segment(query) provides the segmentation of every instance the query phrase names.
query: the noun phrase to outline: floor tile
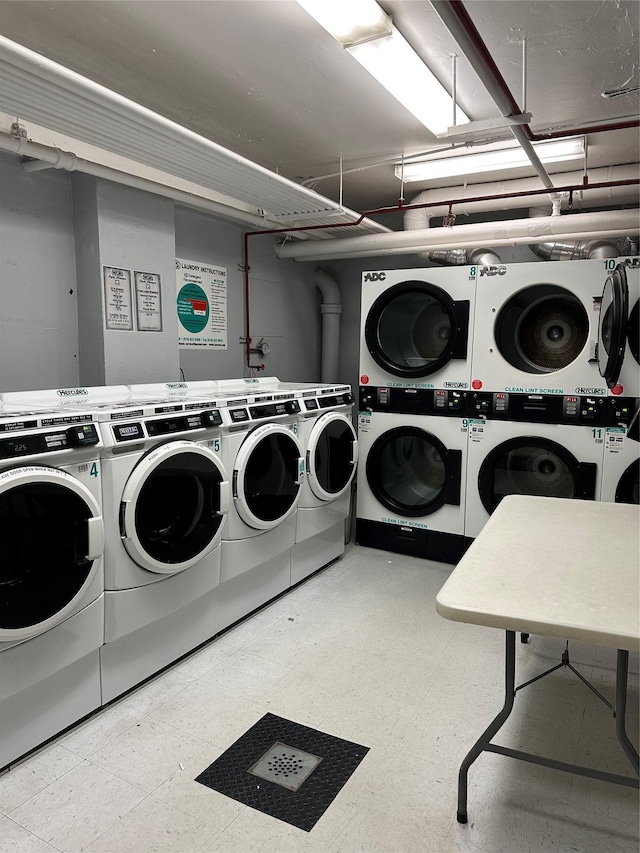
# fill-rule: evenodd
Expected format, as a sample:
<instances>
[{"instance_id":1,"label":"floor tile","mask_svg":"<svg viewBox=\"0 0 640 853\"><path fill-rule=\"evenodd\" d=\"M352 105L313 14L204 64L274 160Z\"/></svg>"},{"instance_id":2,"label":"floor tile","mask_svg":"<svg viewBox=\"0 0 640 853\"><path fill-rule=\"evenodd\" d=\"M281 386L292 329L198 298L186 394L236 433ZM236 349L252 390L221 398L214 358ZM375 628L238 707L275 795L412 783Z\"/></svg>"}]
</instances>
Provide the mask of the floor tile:
<instances>
[{"instance_id":1,"label":"floor tile","mask_svg":"<svg viewBox=\"0 0 640 853\"><path fill-rule=\"evenodd\" d=\"M7 851L11 853L57 853L57 849L13 821L9 818L0 815L0 850Z\"/></svg>"},{"instance_id":2,"label":"floor tile","mask_svg":"<svg viewBox=\"0 0 640 853\"><path fill-rule=\"evenodd\" d=\"M72 732L61 739L60 744L78 755L86 758L128 729L134 726L144 718L145 713L127 701L123 700L104 710L73 730Z\"/></svg>"},{"instance_id":3,"label":"floor tile","mask_svg":"<svg viewBox=\"0 0 640 853\"><path fill-rule=\"evenodd\" d=\"M32 832L58 849L72 853L83 850L112 824L138 804L145 796L144 791L126 782L109 772L88 762L84 761L10 813L11 819Z\"/></svg>"},{"instance_id":4,"label":"floor tile","mask_svg":"<svg viewBox=\"0 0 640 853\"><path fill-rule=\"evenodd\" d=\"M58 743L45 748L28 759L0 775L0 813L7 814L70 770L81 762L82 758Z\"/></svg>"},{"instance_id":5,"label":"floor tile","mask_svg":"<svg viewBox=\"0 0 640 853\"><path fill-rule=\"evenodd\" d=\"M224 831L246 806L195 781L199 774L222 754L223 750L214 746L210 746L183 766L185 770L179 769L154 791L154 797L192 816L202 823Z\"/></svg>"},{"instance_id":6,"label":"floor tile","mask_svg":"<svg viewBox=\"0 0 640 853\"><path fill-rule=\"evenodd\" d=\"M205 825L187 814L150 795L114 824L87 848L88 853L170 853L203 853L220 833L209 825Z\"/></svg>"},{"instance_id":7,"label":"floor tile","mask_svg":"<svg viewBox=\"0 0 640 853\"><path fill-rule=\"evenodd\" d=\"M194 679L188 675L175 669L169 669L140 687L127 694L125 698L127 703L131 706L146 714L150 713L169 698L182 690L191 683Z\"/></svg>"},{"instance_id":8,"label":"floor tile","mask_svg":"<svg viewBox=\"0 0 640 853\"><path fill-rule=\"evenodd\" d=\"M131 784L138 786L148 793L152 791L183 765L206 748L205 741L193 737L151 717L145 717L140 723L129 729L91 755L90 761Z\"/></svg>"}]
</instances>

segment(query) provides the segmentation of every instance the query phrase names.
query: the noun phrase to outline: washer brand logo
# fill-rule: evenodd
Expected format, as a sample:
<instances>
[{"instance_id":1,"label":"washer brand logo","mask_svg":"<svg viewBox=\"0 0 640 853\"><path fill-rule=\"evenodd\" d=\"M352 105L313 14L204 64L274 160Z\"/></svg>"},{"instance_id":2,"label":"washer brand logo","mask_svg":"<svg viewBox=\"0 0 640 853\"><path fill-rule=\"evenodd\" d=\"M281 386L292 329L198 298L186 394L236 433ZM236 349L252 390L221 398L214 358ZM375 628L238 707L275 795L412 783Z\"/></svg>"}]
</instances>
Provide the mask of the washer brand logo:
<instances>
[{"instance_id":1,"label":"washer brand logo","mask_svg":"<svg viewBox=\"0 0 640 853\"><path fill-rule=\"evenodd\" d=\"M465 389L469 387L469 384L465 382L457 382L450 381L442 383L444 387L447 388Z\"/></svg>"},{"instance_id":2,"label":"washer brand logo","mask_svg":"<svg viewBox=\"0 0 640 853\"><path fill-rule=\"evenodd\" d=\"M575 393L583 395L605 395L607 391L603 388L583 387L578 387L575 389Z\"/></svg>"},{"instance_id":3,"label":"washer brand logo","mask_svg":"<svg viewBox=\"0 0 640 853\"><path fill-rule=\"evenodd\" d=\"M480 276L495 276L497 275L502 276L506 274L507 270L505 266L486 266L480 268Z\"/></svg>"},{"instance_id":4,"label":"washer brand logo","mask_svg":"<svg viewBox=\"0 0 640 853\"><path fill-rule=\"evenodd\" d=\"M86 396L90 392L85 388L77 388L73 389L57 389L57 395L62 397L81 396Z\"/></svg>"},{"instance_id":5,"label":"washer brand logo","mask_svg":"<svg viewBox=\"0 0 640 853\"><path fill-rule=\"evenodd\" d=\"M386 280L386 272L372 272L364 274L364 280L365 282L369 281L373 282L374 281L382 281Z\"/></svg>"},{"instance_id":6,"label":"washer brand logo","mask_svg":"<svg viewBox=\"0 0 640 853\"><path fill-rule=\"evenodd\" d=\"M166 387L169 389L179 389L188 388L187 383L175 382L177 383L166 383Z\"/></svg>"}]
</instances>

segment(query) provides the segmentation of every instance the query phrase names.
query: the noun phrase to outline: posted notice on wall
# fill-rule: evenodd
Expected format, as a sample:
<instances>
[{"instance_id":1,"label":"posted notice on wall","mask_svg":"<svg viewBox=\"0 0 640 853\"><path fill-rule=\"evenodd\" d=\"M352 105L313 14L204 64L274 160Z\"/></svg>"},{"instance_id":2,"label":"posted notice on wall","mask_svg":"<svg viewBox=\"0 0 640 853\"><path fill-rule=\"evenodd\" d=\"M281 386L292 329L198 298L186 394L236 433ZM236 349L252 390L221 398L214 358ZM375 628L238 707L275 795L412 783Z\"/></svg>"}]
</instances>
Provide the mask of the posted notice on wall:
<instances>
[{"instance_id":1,"label":"posted notice on wall","mask_svg":"<svg viewBox=\"0 0 640 853\"><path fill-rule=\"evenodd\" d=\"M185 348L209 348L227 350L227 269L213 264L177 258L176 263L177 303L179 346Z\"/></svg>"},{"instance_id":2,"label":"posted notice on wall","mask_svg":"<svg viewBox=\"0 0 640 853\"><path fill-rule=\"evenodd\" d=\"M137 327L139 331L162 331L161 281L160 274L138 271L134 271L134 278L136 298L136 311Z\"/></svg>"},{"instance_id":3,"label":"posted notice on wall","mask_svg":"<svg viewBox=\"0 0 640 853\"><path fill-rule=\"evenodd\" d=\"M131 270L107 266L103 266L104 302L105 329L120 330L133 330L133 319L131 281Z\"/></svg>"}]
</instances>

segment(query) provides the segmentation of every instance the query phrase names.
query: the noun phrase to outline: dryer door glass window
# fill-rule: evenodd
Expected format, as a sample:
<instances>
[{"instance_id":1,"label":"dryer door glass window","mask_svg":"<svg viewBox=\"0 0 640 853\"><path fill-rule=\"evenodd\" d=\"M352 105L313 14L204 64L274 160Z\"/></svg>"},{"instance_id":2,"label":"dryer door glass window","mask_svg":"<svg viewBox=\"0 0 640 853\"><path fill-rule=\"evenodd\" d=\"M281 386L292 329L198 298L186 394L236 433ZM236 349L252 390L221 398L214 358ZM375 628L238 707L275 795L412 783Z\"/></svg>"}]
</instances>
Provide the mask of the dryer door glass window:
<instances>
[{"instance_id":1,"label":"dryer door glass window","mask_svg":"<svg viewBox=\"0 0 640 853\"><path fill-rule=\"evenodd\" d=\"M629 316L629 324L627 333L628 337L628 344L632 355L636 362L640 365L640 299L637 299L631 309Z\"/></svg>"},{"instance_id":2,"label":"dryer door glass window","mask_svg":"<svg viewBox=\"0 0 640 853\"><path fill-rule=\"evenodd\" d=\"M632 504L639 504L640 489L639 485L640 475L640 460L636 460L629 465L620 478L616 489L615 500L617 502Z\"/></svg>"},{"instance_id":3,"label":"dryer door glass window","mask_svg":"<svg viewBox=\"0 0 640 853\"><path fill-rule=\"evenodd\" d=\"M220 484L223 478L216 464L205 456L195 453L183 452L164 459L150 471L143 483L136 502L135 527L139 542L148 555L158 562L171 565L187 562L206 550L216 535L223 520L220 510Z\"/></svg>"},{"instance_id":4,"label":"dryer door glass window","mask_svg":"<svg viewBox=\"0 0 640 853\"><path fill-rule=\"evenodd\" d=\"M244 499L250 512L260 520L266 522L273 522L286 516L297 499L299 488L299 472L298 468L300 453L298 444L282 432L268 434L259 440L249 457L246 465L244 479Z\"/></svg>"},{"instance_id":5,"label":"dryer door glass window","mask_svg":"<svg viewBox=\"0 0 640 853\"><path fill-rule=\"evenodd\" d=\"M613 387L618 381L625 353L628 318L628 289L624 265L618 265L616 269L606 281L602 297L598 339L598 365L600 374L606 381L609 388Z\"/></svg>"},{"instance_id":6,"label":"dryer door glass window","mask_svg":"<svg viewBox=\"0 0 640 853\"><path fill-rule=\"evenodd\" d=\"M353 455L354 431L350 424L345 421L334 420L324 426L317 442L313 462L313 471L320 487L324 492L337 495L343 492L353 476L354 470Z\"/></svg>"},{"instance_id":7,"label":"dryer door glass window","mask_svg":"<svg viewBox=\"0 0 640 853\"><path fill-rule=\"evenodd\" d=\"M554 372L570 365L577 359L587 343L589 331L589 319L582 302L573 294L564 288L549 284L538 284L526 288L513 295L502 307L497 317L494 332L497 346L505 360L517 369L530 374L542 374Z\"/></svg>"},{"instance_id":8,"label":"dryer door glass window","mask_svg":"<svg viewBox=\"0 0 640 853\"><path fill-rule=\"evenodd\" d=\"M447 482L447 450L440 440L418 427L399 427L383 434L375 441L367 457L366 468L367 481L375 498L386 508L399 515L414 517L427 515L437 510L445 503Z\"/></svg>"},{"instance_id":9,"label":"dryer door glass window","mask_svg":"<svg viewBox=\"0 0 640 853\"><path fill-rule=\"evenodd\" d=\"M41 623L58 613L77 595L87 579L93 564L86 556L88 552L88 523L94 514L80 495L61 485L41 482L16 486L0 494L0 628L23 628Z\"/></svg>"},{"instance_id":10,"label":"dryer door glass window","mask_svg":"<svg viewBox=\"0 0 640 853\"><path fill-rule=\"evenodd\" d=\"M369 310L365 326L365 337L367 346L374 360L384 369L394 375L406 377L417 377L431 374L439 370L453 358L466 358L469 308L469 301L454 302L446 292L440 288L423 282L409 281L390 288L377 299Z\"/></svg>"},{"instance_id":11,"label":"dryer door glass window","mask_svg":"<svg viewBox=\"0 0 640 853\"><path fill-rule=\"evenodd\" d=\"M520 437L502 443L489 454L481 466L478 483L481 498L486 511L491 513L506 495L514 494L566 498L595 499L596 464L581 463L561 445L547 439L535 437Z\"/></svg>"}]
</instances>

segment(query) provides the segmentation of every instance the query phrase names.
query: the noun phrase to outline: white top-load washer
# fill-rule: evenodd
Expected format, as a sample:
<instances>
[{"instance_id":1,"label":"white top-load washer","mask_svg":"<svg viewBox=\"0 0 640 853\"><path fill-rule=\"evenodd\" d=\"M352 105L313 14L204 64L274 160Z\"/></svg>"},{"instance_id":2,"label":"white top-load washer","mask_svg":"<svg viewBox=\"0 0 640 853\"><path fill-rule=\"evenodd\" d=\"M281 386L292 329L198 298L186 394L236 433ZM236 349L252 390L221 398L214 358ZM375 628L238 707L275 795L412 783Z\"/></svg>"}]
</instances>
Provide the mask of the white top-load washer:
<instances>
[{"instance_id":1,"label":"white top-load washer","mask_svg":"<svg viewBox=\"0 0 640 853\"><path fill-rule=\"evenodd\" d=\"M472 389L490 392L573 395L606 395L606 384L598 369L597 344L603 286L607 277L606 262L599 260L512 264L498 267L495 275L483 276L481 267L477 282L472 371Z\"/></svg>"},{"instance_id":2,"label":"white top-load washer","mask_svg":"<svg viewBox=\"0 0 640 853\"><path fill-rule=\"evenodd\" d=\"M470 388L472 331L475 305L477 267L467 267L429 268L370 271L362 273L360 363L360 385L456 389Z\"/></svg>"},{"instance_id":3,"label":"white top-load washer","mask_svg":"<svg viewBox=\"0 0 640 853\"><path fill-rule=\"evenodd\" d=\"M105 644L101 652L103 700L109 701L210 638L219 630L215 618L214 592L220 581L221 538L231 500L229 478L222 457L223 417L214 399L136 397L128 391L128 398L100 410L99 425L103 440L103 499L107 544L105 554Z\"/></svg>"},{"instance_id":4,"label":"white top-load washer","mask_svg":"<svg viewBox=\"0 0 640 853\"><path fill-rule=\"evenodd\" d=\"M101 706L99 651L104 639L103 565L104 533L101 486L100 434L91 411L69 410L57 405L62 398L54 391L8 393L0 413L0 769Z\"/></svg>"}]
</instances>

